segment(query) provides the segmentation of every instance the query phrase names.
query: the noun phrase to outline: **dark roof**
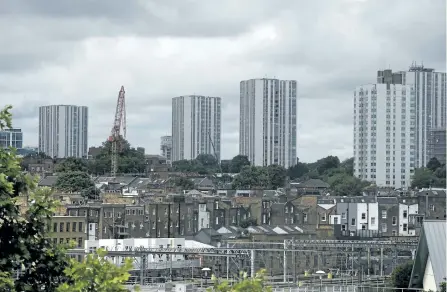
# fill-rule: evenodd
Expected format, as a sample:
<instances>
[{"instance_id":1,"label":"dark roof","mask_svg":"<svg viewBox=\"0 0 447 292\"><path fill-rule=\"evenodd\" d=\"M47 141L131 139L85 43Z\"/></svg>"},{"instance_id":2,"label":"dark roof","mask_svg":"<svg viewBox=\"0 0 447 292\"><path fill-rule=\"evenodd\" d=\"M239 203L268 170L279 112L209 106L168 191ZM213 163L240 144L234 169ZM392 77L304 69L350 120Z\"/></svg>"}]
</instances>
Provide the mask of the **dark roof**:
<instances>
[{"instance_id":1,"label":"dark roof","mask_svg":"<svg viewBox=\"0 0 447 292\"><path fill-rule=\"evenodd\" d=\"M398 201L397 197L377 197L377 200L379 204L390 204L397 205Z\"/></svg>"},{"instance_id":2,"label":"dark roof","mask_svg":"<svg viewBox=\"0 0 447 292\"><path fill-rule=\"evenodd\" d=\"M423 288L423 280L426 267L428 260L430 260L437 288L443 282L447 274L446 263L446 220L425 220L423 224L413 268L410 280L409 288Z\"/></svg>"},{"instance_id":3,"label":"dark roof","mask_svg":"<svg viewBox=\"0 0 447 292\"><path fill-rule=\"evenodd\" d=\"M446 190L421 190L423 191L418 191L417 196L426 196L428 194L429 196L433 196L446 197Z\"/></svg>"},{"instance_id":4,"label":"dark roof","mask_svg":"<svg viewBox=\"0 0 447 292\"><path fill-rule=\"evenodd\" d=\"M48 176L46 177L41 179L38 183L39 186L42 186L51 187L55 185L57 178L57 176Z\"/></svg>"},{"instance_id":5,"label":"dark roof","mask_svg":"<svg viewBox=\"0 0 447 292\"><path fill-rule=\"evenodd\" d=\"M125 176L109 177L101 176L94 179L94 182L97 183L113 182L128 186L132 182L137 179L137 177L129 176Z\"/></svg>"},{"instance_id":6,"label":"dark roof","mask_svg":"<svg viewBox=\"0 0 447 292\"><path fill-rule=\"evenodd\" d=\"M336 202L339 203L373 203L377 202L377 198L376 197L368 196L361 196L357 197L339 197L335 198Z\"/></svg>"}]
</instances>

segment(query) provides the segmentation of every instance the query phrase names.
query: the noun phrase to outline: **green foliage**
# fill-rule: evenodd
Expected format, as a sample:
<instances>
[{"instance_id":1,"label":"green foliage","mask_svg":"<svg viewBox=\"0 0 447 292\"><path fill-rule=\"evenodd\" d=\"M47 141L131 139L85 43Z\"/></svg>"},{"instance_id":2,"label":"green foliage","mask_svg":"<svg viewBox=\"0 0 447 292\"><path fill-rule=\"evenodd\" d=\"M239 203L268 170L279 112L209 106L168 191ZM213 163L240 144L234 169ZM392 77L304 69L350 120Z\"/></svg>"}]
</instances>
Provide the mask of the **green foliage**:
<instances>
[{"instance_id":1,"label":"green foliage","mask_svg":"<svg viewBox=\"0 0 447 292\"><path fill-rule=\"evenodd\" d=\"M70 266L65 269L66 276L73 280L73 283L64 283L56 290L59 292L121 292L129 291L123 286L130 277L129 270L132 269L132 261L129 257L121 267L117 266L106 258L106 251L99 249L96 254L90 254L81 262L74 260L71 261Z\"/></svg>"},{"instance_id":2,"label":"green foliage","mask_svg":"<svg viewBox=\"0 0 447 292\"><path fill-rule=\"evenodd\" d=\"M231 161L230 160L229 171L232 173L240 173L241 169L245 166L249 166L250 165L250 161L249 161L247 156L242 155L238 155L234 157L233 157Z\"/></svg>"},{"instance_id":3,"label":"green foliage","mask_svg":"<svg viewBox=\"0 0 447 292\"><path fill-rule=\"evenodd\" d=\"M0 287L7 289L13 285L15 289L10 289L9 291L55 291L56 287L67 280L63 272L68 263L67 259L62 250L54 246L51 241L47 239L46 228L55 210L56 204L51 198L51 193L49 189L39 189L35 178L25 174L21 171L20 160L13 149L0 149L0 232L1 236L0 243ZM7 107L0 112L0 130L11 126L11 107ZM29 207L25 213L21 213L16 201L19 195L28 195ZM12 278L16 271L22 272L16 277Z\"/></svg>"},{"instance_id":4,"label":"green foliage","mask_svg":"<svg viewBox=\"0 0 447 292\"><path fill-rule=\"evenodd\" d=\"M329 156L312 163L303 163L298 161L297 165L289 168L288 173L291 179L298 179L304 181L310 179L320 179L330 184L330 189L332 190L332 194L343 196L357 196L361 194L363 190L370 185L370 183L359 179L353 176L354 170L354 158L347 159L340 163L340 160L335 156Z\"/></svg>"},{"instance_id":5,"label":"green foliage","mask_svg":"<svg viewBox=\"0 0 447 292\"><path fill-rule=\"evenodd\" d=\"M199 154L196 159L190 160L182 160L173 162L172 166L174 171L186 173L211 174L218 172L220 172L219 167L219 163L213 155L207 154Z\"/></svg>"},{"instance_id":6,"label":"green foliage","mask_svg":"<svg viewBox=\"0 0 447 292\"><path fill-rule=\"evenodd\" d=\"M288 170L288 174L291 179L301 178L308 174L310 170L308 165L307 163L303 163L298 161L296 165L289 168Z\"/></svg>"},{"instance_id":7,"label":"green foliage","mask_svg":"<svg viewBox=\"0 0 447 292\"><path fill-rule=\"evenodd\" d=\"M249 217L251 218L248 218L240 222L239 226L242 228L246 228L252 226L257 226L257 220L255 218Z\"/></svg>"},{"instance_id":8,"label":"green foliage","mask_svg":"<svg viewBox=\"0 0 447 292\"><path fill-rule=\"evenodd\" d=\"M446 292L447 283L445 282L441 282L440 285L440 292Z\"/></svg>"},{"instance_id":9,"label":"green foliage","mask_svg":"<svg viewBox=\"0 0 447 292\"><path fill-rule=\"evenodd\" d=\"M118 141L118 147L119 151L118 156L118 173L126 174L131 173L146 173L146 162L145 157L143 152L131 147L127 140L122 137L120 137ZM97 156L92 159L88 161L88 168L89 172L95 175L104 175L110 173L111 167L111 155L112 143L109 141L105 141L100 148L100 152Z\"/></svg>"},{"instance_id":10,"label":"green foliage","mask_svg":"<svg viewBox=\"0 0 447 292\"><path fill-rule=\"evenodd\" d=\"M341 196L356 196L361 194L365 187L371 184L361 180L357 178L346 173L338 173L328 178L328 183L330 184L330 188L336 195Z\"/></svg>"},{"instance_id":11,"label":"green foliage","mask_svg":"<svg viewBox=\"0 0 447 292\"><path fill-rule=\"evenodd\" d=\"M64 160L64 161L57 165L56 170L56 172L60 172L64 173L71 172L87 172L88 170L87 164L85 160L81 159L82 158L69 157Z\"/></svg>"},{"instance_id":12,"label":"green foliage","mask_svg":"<svg viewBox=\"0 0 447 292\"><path fill-rule=\"evenodd\" d=\"M411 187L419 189L423 188L436 187L445 187L446 183L445 176L445 165L438 168L434 172L428 168L420 168L416 169L412 180Z\"/></svg>"},{"instance_id":13,"label":"green foliage","mask_svg":"<svg viewBox=\"0 0 447 292\"><path fill-rule=\"evenodd\" d=\"M413 262L411 261L406 263L405 263L398 266L394 269L391 275L391 282L394 288L408 288L411 276L411 274L413 266Z\"/></svg>"},{"instance_id":14,"label":"green foliage","mask_svg":"<svg viewBox=\"0 0 447 292\"><path fill-rule=\"evenodd\" d=\"M97 190L93 181L90 176L87 172L77 171L69 171L71 172L61 173L58 176L54 187L58 190L64 192L78 192L89 198L94 198L99 195L99 191Z\"/></svg>"},{"instance_id":15,"label":"green foliage","mask_svg":"<svg viewBox=\"0 0 447 292\"><path fill-rule=\"evenodd\" d=\"M439 162L437 158L433 157L434 158L431 158L427 164L427 168L432 171L434 172L435 171L442 166L440 162Z\"/></svg>"},{"instance_id":16,"label":"green foliage","mask_svg":"<svg viewBox=\"0 0 447 292\"><path fill-rule=\"evenodd\" d=\"M214 292L272 292L272 287L265 285L265 278L266 272L264 269L255 274L255 278L249 278L246 273L241 273L241 280L232 286L226 281L222 281L218 279L213 276L212 279L214 283L213 287L206 290L209 292L213 291Z\"/></svg>"},{"instance_id":17,"label":"green foliage","mask_svg":"<svg viewBox=\"0 0 447 292\"><path fill-rule=\"evenodd\" d=\"M183 190L190 190L194 189L194 183L190 179L183 177L177 177L173 179L175 186L176 186Z\"/></svg>"},{"instance_id":18,"label":"green foliage","mask_svg":"<svg viewBox=\"0 0 447 292\"><path fill-rule=\"evenodd\" d=\"M275 189L279 188L284 187L286 176L286 170L282 167L278 165L271 165L267 167L253 166L244 166L239 174L234 179L232 185L234 189Z\"/></svg>"},{"instance_id":19,"label":"green foliage","mask_svg":"<svg viewBox=\"0 0 447 292\"><path fill-rule=\"evenodd\" d=\"M0 272L0 291L6 291L13 292L17 291L15 289L14 280L10 273L6 272Z\"/></svg>"}]
</instances>

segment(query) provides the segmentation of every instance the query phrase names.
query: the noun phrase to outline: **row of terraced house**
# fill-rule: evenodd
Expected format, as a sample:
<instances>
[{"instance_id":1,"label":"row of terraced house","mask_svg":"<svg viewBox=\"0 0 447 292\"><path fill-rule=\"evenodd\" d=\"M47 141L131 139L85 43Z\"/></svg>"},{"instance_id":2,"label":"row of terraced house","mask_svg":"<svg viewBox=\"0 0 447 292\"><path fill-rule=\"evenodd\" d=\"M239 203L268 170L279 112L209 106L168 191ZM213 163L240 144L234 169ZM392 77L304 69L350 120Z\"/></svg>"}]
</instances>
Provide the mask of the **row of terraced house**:
<instances>
[{"instance_id":1,"label":"row of terraced house","mask_svg":"<svg viewBox=\"0 0 447 292\"><path fill-rule=\"evenodd\" d=\"M54 222L50 229L56 242L62 242L70 239L80 243L80 239L143 238L173 238L178 237L191 238L198 235L201 230L216 231L223 228L236 228L241 235L248 235L269 241L275 240L279 241L289 237L300 238L319 238L354 239L405 236L418 236L423 219L445 219L446 190L424 190L408 195L393 194L367 195L356 197L333 197L329 195L323 195L314 188L305 193L276 190L255 191L249 190L216 191L206 190L192 190L181 193L171 193L153 187L157 182L147 178L122 177L120 178L96 178L97 187L103 192L97 200L86 201L80 194L55 194L64 206L53 220ZM53 176L41 180L40 185L50 186L56 180ZM255 233L251 227L258 226Z\"/></svg>"}]
</instances>

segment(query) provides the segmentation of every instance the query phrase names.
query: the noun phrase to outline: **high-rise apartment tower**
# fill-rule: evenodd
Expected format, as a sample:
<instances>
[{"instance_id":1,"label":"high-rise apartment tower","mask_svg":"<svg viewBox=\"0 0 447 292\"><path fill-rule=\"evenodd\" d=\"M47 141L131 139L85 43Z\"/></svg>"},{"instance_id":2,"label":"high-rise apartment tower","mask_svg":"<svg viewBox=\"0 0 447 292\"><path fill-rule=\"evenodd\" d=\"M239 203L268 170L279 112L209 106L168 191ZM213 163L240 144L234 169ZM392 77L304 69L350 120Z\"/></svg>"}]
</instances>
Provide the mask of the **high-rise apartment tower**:
<instances>
[{"instance_id":1,"label":"high-rise apartment tower","mask_svg":"<svg viewBox=\"0 0 447 292\"><path fill-rule=\"evenodd\" d=\"M293 80L263 79L252 79L240 82L240 123L239 154L247 156L252 165L261 166L266 166L274 164L280 165L287 168L296 164L297 159L297 82Z\"/></svg>"},{"instance_id":2,"label":"high-rise apartment tower","mask_svg":"<svg viewBox=\"0 0 447 292\"><path fill-rule=\"evenodd\" d=\"M172 160L172 136L162 136L161 138L161 142L160 147L161 155L166 158L167 162L167 164L171 164Z\"/></svg>"},{"instance_id":3,"label":"high-rise apartment tower","mask_svg":"<svg viewBox=\"0 0 447 292\"><path fill-rule=\"evenodd\" d=\"M58 158L73 157L79 157L77 158L87 157L88 153L88 108L85 106L62 105L39 106L39 152L43 152L49 156Z\"/></svg>"},{"instance_id":4,"label":"high-rise apartment tower","mask_svg":"<svg viewBox=\"0 0 447 292\"><path fill-rule=\"evenodd\" d=\"M172 162L184 159L190 160L195 158L200 154L210 154L217 157L217 160L220 161L221 149L221 97L215 97L193 95L181 96L173 98L172 103Z\"/></svg>"},{"instance_id":5,"label":"high-rise apartment tower","mask_svg":"<svg viewBox=\"0 0 447 292\"><path fill-rule=\"evenodd\" d=\"M413 64L408 71L403 71L393 72L389 70L378 71L378 83L384 83L410 85L414 86L416 100L414 110L416 115L415 136L415 163L416 167L425 167L431 157L430 156L433 151L430 147L430 141L433 130L442 129L446 129L447 122L446 115L446 72L437 72L433 69L427 68Z\"/></svg>"},{"instance_id":6,"label":"high-rise apartment tower","mask_svg":"<svg viewBox=\"0 0 447 292\"><path fill-rule=\"evenodd\" d=\"M405 189L409 187L415 166L415 128L416 124L415 111L416 98L413 85L408 85L385 83L387 84L373 84L356 87L354 94L354 136L354 173L358 178L375 183L378 187L399 188Z\"/></svg>"}]
</instances>

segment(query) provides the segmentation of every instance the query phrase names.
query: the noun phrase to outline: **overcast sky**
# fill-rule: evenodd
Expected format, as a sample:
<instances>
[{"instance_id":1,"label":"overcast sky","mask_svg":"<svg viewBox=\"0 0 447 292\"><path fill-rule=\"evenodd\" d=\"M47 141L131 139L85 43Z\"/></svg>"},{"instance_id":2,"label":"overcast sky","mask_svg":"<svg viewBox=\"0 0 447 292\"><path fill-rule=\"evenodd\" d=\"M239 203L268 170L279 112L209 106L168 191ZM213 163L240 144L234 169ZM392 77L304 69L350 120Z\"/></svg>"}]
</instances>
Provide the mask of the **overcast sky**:
<instances>
[{"instance_id":1,"label":"overcast sky","mask_svg":"<svg viewBox=\"0 0 447 292\"><path fill-rule=\"evenodd\" d=\"M0 0L0 104L12 104L14 108L14 126L23 128L25 145L37 146L38 124L38 105L69 104L89 106L89 146L98 145L108 137L113 121L117 95L121 85L126 87L127 137L132 146L144 146L147 153L159 153L160 136L171 133L171 98L180 95L196 94L222 97L222 158L230 158L238 154L239 82L245 79L271 77L298 80L298 157L303 161L312 161L328 155L337 155L342 159L352 156L352 92L356 85L375 82L377 69L406 70L413 61L423 61L425 66L445 72L446 54L446 13L445 0L283 0L199 0L118 0L74 1L46 0L40 1Z\"/></svg>"}]
</instances>

